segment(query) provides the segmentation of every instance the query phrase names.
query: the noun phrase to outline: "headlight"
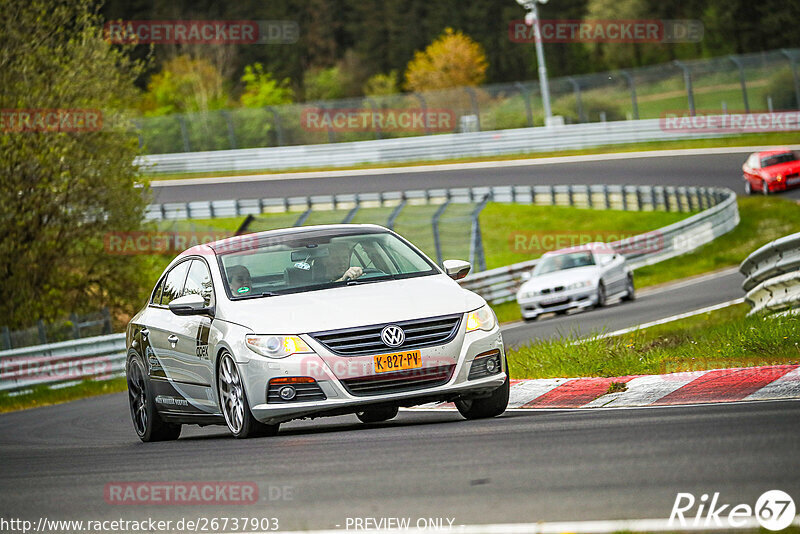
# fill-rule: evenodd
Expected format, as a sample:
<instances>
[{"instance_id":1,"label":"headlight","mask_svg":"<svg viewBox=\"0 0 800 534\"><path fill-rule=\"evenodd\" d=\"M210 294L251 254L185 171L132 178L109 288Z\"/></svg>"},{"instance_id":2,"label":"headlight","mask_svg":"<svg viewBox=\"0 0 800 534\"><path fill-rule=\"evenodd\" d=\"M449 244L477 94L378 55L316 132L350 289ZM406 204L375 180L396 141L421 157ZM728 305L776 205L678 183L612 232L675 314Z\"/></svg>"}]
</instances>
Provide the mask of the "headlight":
<instances>
[{"instance_id":1,"label":"headlight","mask_svg":"<svg viewBox=\"0 0 800 534\"><path fill-rule=\"evenodd\" d=\"M283 358L293 354L313 352L303 340L297 336L254 335L247 335L245 339L248 348L260 355L273 358Z\"/></svg>"},{"instance_id":2,"label":"headlight","mask_svg":"<svg viewBox=\"0 0 800 534\"><path fill-rule=\"evenodd\" d=\"M566 289L569 290L577 289L591 286L592 282L588 280L584 281L578 282L575 282L570 284L566 286Z\"/></svg>"},{"instance_id":3,"label":"headlight","mask_svg":"<svg viewBox=\"0 0 800 534\"><path fill-rule=\"evenodd\" d=\"M475 311L467 313L466 324L466 332L471 332L477 330L491 331L496 325L496 319L494 313L488 305L484 305L484 306Z\"/></svg>"},{"instance_id":4,"label":"headlight","mask_svg":"<svg viewBox=\"0 0 800 534\"><path fill-rule=\"evenodd\" d=\"M783 176L780 174L779 173L776 177L776 181L779 182L781 182L783 180Z\"/></svg>"},{"instance_id":5,"label":"headlight","mask_svg":"<svg viewBox=\"0 0 800 534\"><path fill-rule=\"evenodd\" d=\"M523 299L528 299L533 297L537 295L537 291L533 290L529 291L521 292L518 294L518 298Z\"/></svg>"}]
</instances>

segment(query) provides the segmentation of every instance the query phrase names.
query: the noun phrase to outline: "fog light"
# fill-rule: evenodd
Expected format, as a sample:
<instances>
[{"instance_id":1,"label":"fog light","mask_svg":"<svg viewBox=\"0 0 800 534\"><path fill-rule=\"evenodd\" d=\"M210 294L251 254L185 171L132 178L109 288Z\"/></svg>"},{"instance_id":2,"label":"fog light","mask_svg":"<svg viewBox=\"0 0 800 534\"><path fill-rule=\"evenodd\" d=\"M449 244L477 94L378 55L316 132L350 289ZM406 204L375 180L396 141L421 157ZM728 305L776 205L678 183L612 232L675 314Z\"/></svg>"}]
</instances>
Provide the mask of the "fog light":
<instances>
[{"instance_id":1,"label":"fog light","mask_svg":"<svg viewBox=\"0 0 800 534\"><path fill-rule=\"evenodd\" d=\"M285 386L279 390L279 395L281 399L285 401L289 401L294 399L296 395L296 391L294 387L290 386Z\"/></svg>"},{"instance_id":2,"label":"fog light","mask_svg":"<svg viewBox=\"0 0 800 534\"><path fill-rule=\"evenodd\" d=\"M486 362L486 369L489 373L493 373L496 369L497 365L497 362L493 359L495 358L488 358Z\"/></svg>"}]
</instances>

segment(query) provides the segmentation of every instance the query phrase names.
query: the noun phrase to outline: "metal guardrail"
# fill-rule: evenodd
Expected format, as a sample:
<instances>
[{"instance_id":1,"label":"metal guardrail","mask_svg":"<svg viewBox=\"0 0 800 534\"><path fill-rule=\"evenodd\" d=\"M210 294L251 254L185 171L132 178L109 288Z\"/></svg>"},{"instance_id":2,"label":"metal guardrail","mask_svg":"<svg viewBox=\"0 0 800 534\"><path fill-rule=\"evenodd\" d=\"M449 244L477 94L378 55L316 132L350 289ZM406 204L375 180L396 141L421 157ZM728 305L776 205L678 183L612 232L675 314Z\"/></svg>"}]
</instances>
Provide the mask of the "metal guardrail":
<instances>
[{"instance_id":1,"label":"metal guardrail","mask_svg":"<svg viewBox=\"0 0 800 534\"><path fill-rule=\"evenodd\" d=\"M642 186L623 186L621 199L628 198L632 193L636 197L639 210L667 205L671 197L682 205L701 207L703 211L684 220L652 232L610 243L611 247L624 256L633 269L660 262L691 251L732 230L740 222L735 193L729 189L686 187L675 188ZM523 273L530 271L539 260L532 260L469 275L461 282L464 287L480 294L489 302L496 304L514 300L517 290L523 282ZM651 204L641 203L646 198ZM590 192L593 186L588 186Z\"/></svg>"},{"instance_id":2,"label":"metal guardrail","mask_svg":"<svg viewBox=\"0 0 800 534\"><path fill-rule=\"evenodd\" d=\"M137 158L136 162L150 172L165 173L259 170L279 170L320 167L339 167L370 163L386 163L445 159L480 156L491 156L588 148L593 146L641 142L722 137L732 133L721 133L705 130L670 130L663 128L661 119L644 119L544 127L522 128L501 130L324 144L148 155Z\"/></svg>"},{"instance_id":3,"label":"metal guardrail","mask_svg":"<svg viewBox=\"0 0 800 534\"><path fill-rule=\"evenodd\" d=\"M690 251L733 229L740 222L735 193L729 189L694 187L627 186L503 186L389 193L359 196L358 201L377 203L424 202L444 204L448 199L452 202L473 203L489 199L494 202L571 206L601 209L689 211L704 210L682 221L655 231L611 243L612 247L627 258L634 269L668 259ZM21 389L41 384L67 385L83 379L99 379L123 375L125 362L125 338L123 333L0 352L0 391ZM531 270L538 260L533 260L473 274L460 281L463 287L475 291L494 304L513 300L517 289L522 282L522 273ZM278 202L250 201L235 201L235 206L246 206L250 209L272 208L306 210L312 208L342 209L344 201L340 195L304 197L300 200L282 199ZM775 262L780 268L800 265L800 253L787 262ZM796 234L793 251L797 251L800 234ZM205 208L214 211L212 202ZM164 213L159 207L154 213Z\"/></svg>"},{"instance_id":4,"label":"metal guardrail","mask_svg":"<svg viewBox=\"0 0 800 534\"><path fill-rule=\"evenodd\" d=\"M800 233L795 233L773 241L761 247L747 257L740 266L740 270L746 277L742 287L747 292L745 300L751 307L750 315L761 312L772 313L781 312L800 307Z\"/></svg>"},{"instance_id":5,"label":"metal guardrail","mask_svg":"<svg viewBox=\"0 0 800 534\"><path fill-rule=\"evenodd\" d=\"M46 384L63 386L89 379L101 380L124 374L126 353L125 334L111 334L50 344L40 345L4 351L0 351L0 391L15 390Z\"/></svg>"}]
</instances>

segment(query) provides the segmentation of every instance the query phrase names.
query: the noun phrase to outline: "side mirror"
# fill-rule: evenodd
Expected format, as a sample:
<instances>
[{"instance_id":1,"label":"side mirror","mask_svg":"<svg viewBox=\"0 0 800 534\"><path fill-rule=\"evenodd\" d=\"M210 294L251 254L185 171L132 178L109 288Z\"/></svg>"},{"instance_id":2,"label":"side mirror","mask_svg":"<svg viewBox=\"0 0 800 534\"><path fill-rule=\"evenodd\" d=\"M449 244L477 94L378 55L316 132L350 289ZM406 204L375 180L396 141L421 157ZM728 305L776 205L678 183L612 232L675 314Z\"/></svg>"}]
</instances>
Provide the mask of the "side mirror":
<instances>
[{"instance_id":1,"label":"side mirror","mask_svg":"<svg viewBox=\"0 0 800 534\"><path fill-rule=\"evenodd\" d=\"M202 295L196 294L188 294L173 300L168 305L170 310L173 313L180 316L196 315L205 313L209 310L205 305L205 300Z\"/></svg>"},{"instance_id":2,"label":"side mirror","mask_svg":"<svg viewBox=\"0 0 800 534\"><path fill-rule=\"evenodd\" d=\"M471 263L461 260L445 260L443 263L443 268L448 276L455 280L464 279L470 271L471 267Z\"/></svg>"},{"instance_id":3,"label":"side mirror","mask_svg":"<svg viewBox=\"0 0 800 534\"><path fill-rule=\"evenodd\" d=\"M532 277L532 271L528 270L521 273L520 277L522 281L527 281L531 279Z\"/></svg>"}]
</instances>

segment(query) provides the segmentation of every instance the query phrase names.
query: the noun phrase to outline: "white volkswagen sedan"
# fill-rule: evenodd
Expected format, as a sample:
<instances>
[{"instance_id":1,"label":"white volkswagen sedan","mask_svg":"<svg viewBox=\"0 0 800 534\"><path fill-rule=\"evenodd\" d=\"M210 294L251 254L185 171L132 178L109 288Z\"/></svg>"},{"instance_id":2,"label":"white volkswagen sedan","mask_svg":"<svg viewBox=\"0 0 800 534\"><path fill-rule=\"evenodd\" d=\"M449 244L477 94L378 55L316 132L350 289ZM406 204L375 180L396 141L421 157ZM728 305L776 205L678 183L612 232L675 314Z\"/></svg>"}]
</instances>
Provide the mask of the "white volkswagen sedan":
<instances>
[{"instance_id":1,"label":"white volkswagen sedan","mask_svg":"<svg viewBox=\"0 0 800 534\"><path fill-rule=\"evenodd\" d=\"M178 438L183 424L224 424L236 438L275 434L280 424L291 419L355 413L364 422L381 422L396 416L398 408L433 402L453 401L466 419L499 416L506 408L510 390L503 342L494 313L482 298L454 282L469 273L470 265L465 261L445 260L442 269L400 235L375 225L331 225L277 230L237 237L191 248L174 259L157 282L146 306L133 317L127 329L127 379L131 414L135 430L143 442Z\"/></svg>"},{"instance_id":2,"label":"white volkswagen sedan","mask_svg":"<svg viewBox=\"0 0 800 534\"><path fill-rule=\"evenodd\" d=\"M572 309L583 309L604 306L609 299L619 297L625 300L633 300L635 296L633 273L622 255L616 253L604 243L593 243L580 248L549 252L544 254L533 270L529 278L519 289L516 296L524 321L534 321L542 314L552 312L563 315Z\"/></svg>"}]
</instances>

